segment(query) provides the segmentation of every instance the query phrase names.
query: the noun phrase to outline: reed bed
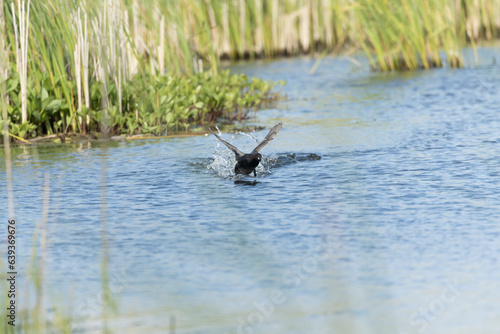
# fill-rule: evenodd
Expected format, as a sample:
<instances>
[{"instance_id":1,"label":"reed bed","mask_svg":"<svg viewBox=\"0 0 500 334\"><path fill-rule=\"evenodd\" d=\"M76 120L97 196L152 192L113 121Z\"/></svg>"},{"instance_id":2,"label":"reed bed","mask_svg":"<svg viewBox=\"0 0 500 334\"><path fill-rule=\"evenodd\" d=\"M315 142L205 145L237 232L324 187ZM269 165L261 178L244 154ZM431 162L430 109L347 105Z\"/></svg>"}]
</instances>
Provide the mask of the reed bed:
<instances>
[{"instance_id":1,"label":"reed bed","mask_svg":"<svg viewBox=\"0 0 500 334\"><path fill-rule=\"evenodd\" d=\"M22 3L1 3L4 37L7 46L4 50L8 58L6 92L8 98L9 134L19 139L42 135L60 134L62 141L68 132L84 133L100 131L103 136L125 133L148 133L164 135L170 129L188 129L190 125L215 121L214 114L226 120L242 119L250 109L272 100L270 91L274 85L240 76L234 77L219 73L215 48L201 55L193 47L193 41L206 40L205 36L211 36L211 28L202 25L194 34L184 30L189 22L200 22L195 12L182 10L187 3L171 1L161 3L154 1L85 0L76 2L50 0L42 2ZM192 96L200 84L210 94L201 94L205 100ZM185 88L187 83L197 83L184 90L184 97L177 94L178 89L170 84L175 83ZM231 86L230 98L216 98L219 89L226 90ZM32 12L31 20L26 13Z\"/></svg>"},{"instance_id":2,"label":"reed bed","mask_svg":"<svg viewBox=\"0 0 500 334\"><path fill-rule=\"evenodd\" d=\"M170 129L188 128L192 125L214 120L213 113L221 114L226 121L244 118L241 108L252 108L259 105L243 103L249 91L257 92L254 99L264 101L270 92L250 88L252 81L248 79L234 94L240 97L227 104L215 103L225 108L215 111L209 101L196 101L187 107L184 98L173 98L161 85L197 76L213 91L205 96L217 95L216 87L207 83L219 75L219 60L290 55L320 51L324 54L347 47L364 50L373 69L383 71L425 69L447 65L451 67L463 67L461 48L467 43L498 38L500 27L500 0L273 0L104 0L10 2L0 1L0 29L8 65L5 70L9 120L9 134L21 139L46 134L65 134L69 132L135 133L140 132L163 134ZM195 113L196 103L203 103L202 112ZM260 87L273 87L265 83L260 83Z\"/></svg>"},{"instance_id":3,"label":"reed bed","mask_svg":"<svg viewBox=\"0 0 500 334\"><path fill-rule=\"evenodd\" d=\"M189 17L184 27L188 36L197 36L207 24L210 28L210 34L202 34L191 42L194 50L199 54L206 55L214 49L219 57L233 59L262 56L267 57L283 55L290 55L327 49L332 50L340 44L358 47L368 51L369 57L383 63L385 58L390 58L385 61L389 66L378 66L382 70L392 69L390 59L400 62L407 61L406 67L413 70L416 58L421 58L418 62L422 68L432 67L430 63L442 64L437 55L441 49L451 58L449 62L451 66L459 66L455 55L467 41L490 40L499 37L500 19L500 0L421 0L397 0L393 1L375 0L252 0L245 1L231 0L206 1L202 0L183 1L183 16Z\"/></svg>"}]
</instances>

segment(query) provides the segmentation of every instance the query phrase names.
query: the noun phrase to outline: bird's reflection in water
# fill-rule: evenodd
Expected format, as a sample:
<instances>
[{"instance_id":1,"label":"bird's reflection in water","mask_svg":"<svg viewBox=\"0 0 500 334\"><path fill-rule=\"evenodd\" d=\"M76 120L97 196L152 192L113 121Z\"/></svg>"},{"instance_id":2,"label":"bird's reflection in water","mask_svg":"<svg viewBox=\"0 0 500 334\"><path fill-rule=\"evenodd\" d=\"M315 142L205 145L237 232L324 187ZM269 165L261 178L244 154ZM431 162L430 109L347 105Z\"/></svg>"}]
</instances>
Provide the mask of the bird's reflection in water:
<instances>
[{"instance_id":1,"label":"bird's reflection in water","mask_svg":"<svg viewBox=\"0 0 500 334\"><path fill-rule=\"evenodd\" d=\"M255 180L250 181L244 180L237 180L233 182L235 185L250 186L254 186L261 182L259 182Z\"/></svg>"}]
</instances>

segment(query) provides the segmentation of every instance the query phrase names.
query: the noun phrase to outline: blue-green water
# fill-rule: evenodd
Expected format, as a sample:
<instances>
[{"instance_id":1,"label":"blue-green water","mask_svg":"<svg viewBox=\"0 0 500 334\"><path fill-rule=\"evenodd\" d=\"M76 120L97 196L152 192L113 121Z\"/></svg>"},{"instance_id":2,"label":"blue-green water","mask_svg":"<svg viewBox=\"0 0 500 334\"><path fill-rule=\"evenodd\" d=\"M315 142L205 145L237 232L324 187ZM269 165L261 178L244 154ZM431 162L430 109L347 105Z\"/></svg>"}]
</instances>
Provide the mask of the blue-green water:
<instances>
[{"instance_id":1,"label":"blue-green water","mask_svg":"<svg viewBox=\"0 0 500 334\"><path fill-rule=\"evenodd\" d=\"M261 140L273 125L282 121L285 127L261 153L268 159L256 177L231 177L231 153L211 136L124 142L51 145L14 148L12 165L19 252L20 291L28 291L24 288L36 223L41 221L45 172L50 178L50 206L48 218L44 291L46 305L70 306L79 332L102 332L101 314L102 216L106 216L106 241L109 258L110 294L118 307L109 324L116 333L167 333L175 316L175 333L500 333L500 146L500 67L490 63L498 49L483 49L480 54L485 61L472 69L455 70L445 69L395 74L373 73L345 58L326 58L314 75L307 74L315 61L307 58L233 66L233 70L264 78L288 80L282 91L288 96L273 109L260 111L245 124L267 127L251 135ZM7 220L5 162L3 150L0 171L1 218ZM253 149L256 141L247 135L222 134L244 152ZM3 241L6 228L0 230Z\"/></svg>"}]
</instances>

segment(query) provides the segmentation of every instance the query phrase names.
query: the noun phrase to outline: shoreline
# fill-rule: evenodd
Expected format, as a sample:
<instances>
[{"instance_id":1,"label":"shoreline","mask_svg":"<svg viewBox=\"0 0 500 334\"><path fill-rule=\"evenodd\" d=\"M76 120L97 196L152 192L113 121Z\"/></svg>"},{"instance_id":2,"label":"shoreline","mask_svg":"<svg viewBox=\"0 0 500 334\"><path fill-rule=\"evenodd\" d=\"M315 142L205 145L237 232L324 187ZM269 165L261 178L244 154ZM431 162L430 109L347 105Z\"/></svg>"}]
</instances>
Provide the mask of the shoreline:
<instances>
[{"instance_id":1,"label":"shoreline","mask_svg":"<svg viewBox=\"0 0 500 334\"><path fill-rule=\"evenodd\" d=\"M101 132L93 132L89 134L70 133L65 135L63 140L61 135L55 134L26 139L26 142L16 140L10 143L11 146L22 146L46 144L57 144L95 142L120 141L130 141L154 139L183 138L199 136L212 135L208 130L204 131L192 131L182 132L178 131L164 136L158 136L147 134L125 135L126 134L110 136L109 138L101 138ZM235 133L240 131L245 132L257 131L266 128L262 126L217 126L222 129L220 131ZM5 148L5 143L0 144L0 148Z\"/></svg>"}]
</instances>

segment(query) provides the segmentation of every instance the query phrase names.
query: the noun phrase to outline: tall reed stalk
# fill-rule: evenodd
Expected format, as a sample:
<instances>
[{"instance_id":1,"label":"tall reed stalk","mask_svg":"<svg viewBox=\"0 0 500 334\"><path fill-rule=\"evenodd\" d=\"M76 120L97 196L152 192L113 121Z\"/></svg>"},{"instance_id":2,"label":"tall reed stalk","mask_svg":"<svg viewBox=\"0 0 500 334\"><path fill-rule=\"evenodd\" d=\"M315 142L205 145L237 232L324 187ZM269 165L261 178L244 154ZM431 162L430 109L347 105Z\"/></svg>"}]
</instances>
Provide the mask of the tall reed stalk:
<instances>
[{"instance_id":1,"label":"tall reed stalk","mask_svg":"<svg viewBox=\"0 0 500 334\"><path fill-rule=\"evenodd\" d=\"M89 60L90 56L88 35L87 28L88 22L86 13L84 14L83 23L81 17L82 7L78 7L77 34L77 44L80 51L79 57L81 68L83 71L83 78L79 78L78 73L81 73L80 66L76 64L75 73L77 84L80 82L85 100L85 110L86 112L90 111L90 97L89 74ZM86 127L90 125L90 115L86 114L86 122L82 122L81 117L80 120L82 133L86 134ZM80 112L83 106L80 100L81 96L81 90L78 97L79 99Z\"/></svg>"},{"instance_id":2,"label":"tall reed stalk","mask_svg":"<svg viewBox=\"0 0 500 334\"><path fill-rule=\"evenodd\" d=\"M0 41L0 100L2 112L2 125L5 156L5 164L7 191L7 197L8 219L14 219L14 203L12 179L12 173L11 156L9 134L9 121L6 97L6 81L8 72L8 65L6 57L6 49L5 40L3 37Z\"/></svg>"},{"instance_id":3,"label":"tall reed stalk","mask_svg":"<svg viewBox=\"0 0 500 334\"><path fill-rule=\"evenodd\" d=\"M24 0L22 2L18 0L19 32L15 16L13 15L13 20L16 37L16 45L17 65L18 73L20 74L20 78L22 101L22 123L24 123L28 120L27 105L27 85L28 47L29 25L30 4L30 0L28 0L27 8ZM11 3L13 13L14 13L14 5Z\"/></svg>"},{"instance_id":4,"label":"tall reed stalk","mask_svg":"<svg viewBox=\"0 0 500 334\"><path fill-rule=\"evenodd\" d=\"M82 44L81 31L82 30L78 29L78 33L77 42L75 46L74 54L75 70L75 76L77 89L78 111L81 113L83 106L82 81L81 70L81 62L82 62L81 58L83 54L82 48L83 46ZM79 121L82 133L86 133L86 128L81 115L79 117ZM78 10L77 23L78 28L80 24L80 10Z\"/></svg>"}]
</instances>

